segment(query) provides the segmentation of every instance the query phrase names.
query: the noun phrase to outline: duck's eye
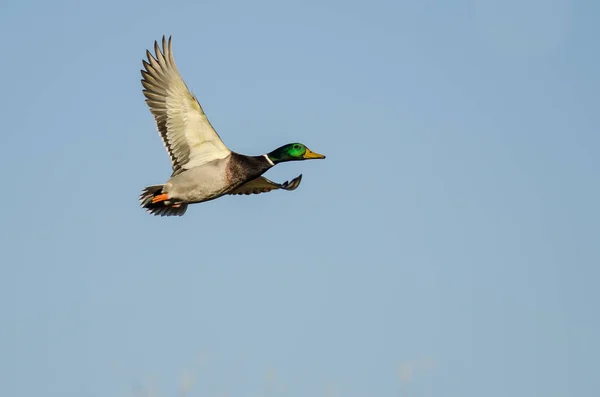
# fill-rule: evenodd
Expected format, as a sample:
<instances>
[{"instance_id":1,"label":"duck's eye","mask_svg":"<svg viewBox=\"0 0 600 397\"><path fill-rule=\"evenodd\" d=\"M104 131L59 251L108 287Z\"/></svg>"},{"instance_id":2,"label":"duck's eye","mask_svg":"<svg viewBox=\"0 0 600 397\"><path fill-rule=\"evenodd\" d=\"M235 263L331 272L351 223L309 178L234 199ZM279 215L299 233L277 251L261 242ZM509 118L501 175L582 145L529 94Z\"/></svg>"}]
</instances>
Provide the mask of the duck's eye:
<instances>
[{"instance_id":1,"label":"duck's eye","mask_svg":"<svg viewBox=\"0 0 600 397\"><path fill-rule=\"evenodd\" d=\"M299 145L294 145L294 149L296 149L296 150L300 148Z\"/></svg>"}]
</instances>

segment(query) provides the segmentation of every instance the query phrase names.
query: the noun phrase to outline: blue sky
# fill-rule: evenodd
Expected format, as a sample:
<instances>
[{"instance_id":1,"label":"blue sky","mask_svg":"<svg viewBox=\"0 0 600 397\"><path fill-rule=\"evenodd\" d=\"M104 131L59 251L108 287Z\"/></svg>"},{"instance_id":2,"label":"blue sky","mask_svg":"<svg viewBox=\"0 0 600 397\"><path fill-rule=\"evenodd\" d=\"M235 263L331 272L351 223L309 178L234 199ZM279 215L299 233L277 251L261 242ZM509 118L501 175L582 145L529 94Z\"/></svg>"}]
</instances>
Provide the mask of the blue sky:
<instances>
[{"instance_id":1,"label":"blue sky","mask_svg":"<svg viewBox=\"0 0 600 397\"><path fill-rule=\"evenodd\" d=\"M0 396L175 396L182 387L190 396L357 396L598 396L597 360L600 354L597 280L600 276L598 155L600 118L599 2L589 1L290 1L111 2L25 1L0 5L2 96L1 170L3 179L0 284ZM229 148L245 154L263 154L285 143L299 141L328 156L326 160L282 164L266 174L279 182L304 174L299 190L247 197L229 197L191 207L183 218L154 218L138 207L137 198L142 187L163 182L170 175L170 164L143 99L139 72L146 49L164 34L172 34L176 64Z\"/></svg>"}]
</instances>

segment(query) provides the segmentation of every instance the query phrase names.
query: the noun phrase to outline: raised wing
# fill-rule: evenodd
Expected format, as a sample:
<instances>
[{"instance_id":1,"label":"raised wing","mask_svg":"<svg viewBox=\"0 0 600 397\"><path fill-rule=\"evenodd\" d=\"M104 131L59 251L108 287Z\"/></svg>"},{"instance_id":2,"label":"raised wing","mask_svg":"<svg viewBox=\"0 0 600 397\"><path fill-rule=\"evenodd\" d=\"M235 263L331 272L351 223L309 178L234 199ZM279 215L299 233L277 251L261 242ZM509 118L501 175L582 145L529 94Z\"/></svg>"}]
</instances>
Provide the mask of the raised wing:
<instances>
[{"instance_id":1,"label":"raised wing","mask_svg":"<svg viewBox=\"0 0 600 397\"><path fill-rule=\"evenodd\" d=\"M213 160L225 158L231 153L212 126L195 96L191 94L178 71L173 57L171 39L169 36L168 45L163 35L162 42L162 53L157 42L154 43L155 57L150 51L146 50L148 61L142 61L145 69L141 71L142 77L143 92L150 110L155 118L162 141L171 159L174 175L183 171L206 163Z\"/></svg>"},{"instance_id":2,"label":"raised wing","mask_svg":"<svg viewBox=\"0 0 600 397\"><path fill-rule=\"evenodd\" d=\"M296 189L299 185L302 179L302 175L300 175L289 182L287 181L281 184L272 181L262 176L248 182L238 187L229 193L227 194L234 195L244 195L257 194L269 192L273 190L280 189L291 191Z\"/></svg>"}]
</instances>

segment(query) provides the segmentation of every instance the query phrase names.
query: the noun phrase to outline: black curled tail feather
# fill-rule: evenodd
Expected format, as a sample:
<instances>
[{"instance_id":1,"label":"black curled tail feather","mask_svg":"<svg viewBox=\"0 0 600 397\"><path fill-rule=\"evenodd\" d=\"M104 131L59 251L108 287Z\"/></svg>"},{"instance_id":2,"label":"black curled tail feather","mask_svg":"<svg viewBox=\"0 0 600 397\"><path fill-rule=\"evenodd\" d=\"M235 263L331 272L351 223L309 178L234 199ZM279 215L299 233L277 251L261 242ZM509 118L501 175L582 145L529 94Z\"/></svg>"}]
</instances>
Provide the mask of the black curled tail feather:
<instances>
[{"instance_id":1,"label":"black curled tail feather","mask_svg":"<svg viewBox=\"0 0 600 397\"><path fill-rule=\"evenodd\" d=\"M146 209L150 213L156 216L181 216L185 214L188 204L178 203L179 204L174 204L168 201L162 201L153 203L153 199L162 193L163 187L165 185L155 185L153 186L149 186L143 189L139 199L141 207Z\"/></svg>"}]
</instances>

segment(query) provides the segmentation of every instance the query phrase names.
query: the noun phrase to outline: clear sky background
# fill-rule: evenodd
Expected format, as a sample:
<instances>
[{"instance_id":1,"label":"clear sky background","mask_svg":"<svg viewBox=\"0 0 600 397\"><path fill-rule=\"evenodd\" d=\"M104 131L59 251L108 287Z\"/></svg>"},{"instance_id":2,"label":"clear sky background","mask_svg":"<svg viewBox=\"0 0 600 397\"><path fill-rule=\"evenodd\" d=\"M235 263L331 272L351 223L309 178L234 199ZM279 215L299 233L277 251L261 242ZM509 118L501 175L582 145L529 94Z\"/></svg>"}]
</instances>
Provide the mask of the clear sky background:
<instances>
[{"instance_id":1,"label":"clear sky background","mask_svg":"<svg viewBox=\"0 0 600 397\"><path fill-rule=\"evenodd\" d=\"M0 395L9 397L175 396L189 388L188 396L306 397L411 396L475 397L600 395L599 237L600 55L600 2L590 0L320 1L90 1L11 1L0 6L2 96L0 226ZM304 174L299 190L247 197L229 197L190 207L184 218L155 218L139 209L137 198L143 186L165 182L171 167L143 98L139 72L145 50L164 34L173 34L176 64L229 148L254 156L296 140L327 156L326 160L282 164L266 174L279 182Z\"/></svg>"}]
</instances>

